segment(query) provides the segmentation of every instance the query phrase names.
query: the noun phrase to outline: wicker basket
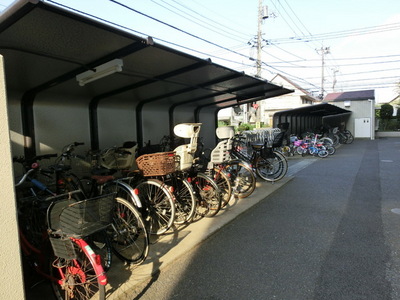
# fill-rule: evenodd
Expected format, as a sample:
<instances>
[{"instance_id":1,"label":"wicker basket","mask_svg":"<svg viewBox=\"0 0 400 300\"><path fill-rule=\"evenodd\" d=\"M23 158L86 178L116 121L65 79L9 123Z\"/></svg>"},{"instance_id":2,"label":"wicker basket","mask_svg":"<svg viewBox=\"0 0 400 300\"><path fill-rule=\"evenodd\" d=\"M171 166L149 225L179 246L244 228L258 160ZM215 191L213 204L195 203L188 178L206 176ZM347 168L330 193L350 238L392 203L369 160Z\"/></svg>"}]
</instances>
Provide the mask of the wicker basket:
<instances>
[{"instance_id":1,"label":"wicker basket","mask_svg":"<svg viewBox=\"0 0 400 300\"><path fill-rule=\"evenodd\" d=\"M157 152L159 153L147 154L143 155L137 158L136 162L140 171L142 171L144 176L160 176L175 172L176 170L176 157L175 152Z\"/></svg>"}]
</instances>

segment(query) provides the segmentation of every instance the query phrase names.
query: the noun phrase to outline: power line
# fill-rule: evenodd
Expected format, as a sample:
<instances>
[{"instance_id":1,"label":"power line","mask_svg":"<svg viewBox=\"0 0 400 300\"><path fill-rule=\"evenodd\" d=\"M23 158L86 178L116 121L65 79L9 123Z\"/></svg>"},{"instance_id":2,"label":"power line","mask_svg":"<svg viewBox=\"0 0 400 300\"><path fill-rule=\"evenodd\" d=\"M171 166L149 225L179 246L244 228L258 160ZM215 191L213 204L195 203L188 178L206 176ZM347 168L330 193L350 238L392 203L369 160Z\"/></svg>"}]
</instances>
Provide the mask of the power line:
<instances>
[{"instance_id":1,"label":"power line","mask_svg":"<svg viewBox=\"0 0 400 300\"><path fill-rule=\"evenodd\" d=\"M172 9L167 7L166 6L159 3L154 0L151 0L152 2L169 11L193 23L198 25L203 29L205 28L211 31L230 39L241 42L243 41L243 38L242 38L234 33L228 31L222 28L222 29L200 19L192 14L188 13L181 9L163 0L161 0L162 2L171 7L172 7ZM191 17L192 18L189 18L185 15L184 14L188 14L187 15ZM240 39L235 39L234 36L238 38ZM182 14L178 12L182 12L183 14ZM248 37L244 38L247 39Z\"/></svg>"},{"instance_id":2,"label":"power line","mask_svg":"<svg viewBox=\"0 0 400 300\"><path fill-rule=\"evenodd\" d=\"M109 1L121 6L131 11L146 17L152 20L171 28L180 32L188 35L194 38L209 44L228 51L230 52L246 58L249 59L249 57L242 54L238 52L232 51L232 50L228 48L215 43L203 38L191 33L173 25L167 23L149 15L139 11L133 8L119 2L115 0L109 0Z\"/></svg>"},{"instance_id":3,"label":"power line","mask_svg":"<svg viewBox=\"0 0 400 300\"><path fill-rule=\"evenodd\" d=\"M289 43L308 42L323 40L340 38L361 35L372 34L390 31L399 30L400 28L400 23L390 23L392 24L381 25L379 26L367 27L356 29L347 30L335 32L326 33L311 35L310 36L296 37L283 38L273 39L271 41L277 44Z\"/></svg>"}]
</instances>

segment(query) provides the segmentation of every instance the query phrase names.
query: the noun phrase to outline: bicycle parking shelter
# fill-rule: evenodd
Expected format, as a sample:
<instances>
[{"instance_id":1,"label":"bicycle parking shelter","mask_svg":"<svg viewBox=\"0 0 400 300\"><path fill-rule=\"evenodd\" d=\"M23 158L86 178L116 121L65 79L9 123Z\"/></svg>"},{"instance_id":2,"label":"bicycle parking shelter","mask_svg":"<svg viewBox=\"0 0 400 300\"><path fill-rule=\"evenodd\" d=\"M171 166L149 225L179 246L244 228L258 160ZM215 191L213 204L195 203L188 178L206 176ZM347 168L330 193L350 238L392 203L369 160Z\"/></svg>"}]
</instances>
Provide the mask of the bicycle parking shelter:
<instances>
[{"instance_id":1,"label":"bicycle parking shelter","mask_svg":"<svg viewBox=\"0 0 400 300\"><path fill-rule=\"evenodd\" d=\"M298 135L309 130L313 130L322 124L325 124L335 126L348 120L352 112L334 105L326 103L319 104L283 111L278 112L274 114L273 121L274 127L278 127L278 124L287 123L288 127L287 129L290 133Z\"/></svg>"},{"instance_id":2,"label":"bicycle parking shelter","mask_svg":"<svg viewBox=\"0 0 400 300\"><path fill-rule=\"evenodd\" d=\"M0 63L4 63L5 87L2 82L6 111L2 115L2 128L11 133L1 136L6 150L8 145L12 148L11 155L31 157L38 154L60 152L63 146L74 141L85 142L88 148L99 149L103 147L121 144L125 141L136 140L141 146L149 139L157 143L164 134L172 134L174 125L186 122L203 122L201 135L206 137L205 143L214 144L217 124L217 114L220 109L289 93L293 91L216 64L209 59L202 59L159 44L150 37L139 37L134 30L128 30L48 2L36 0L19 0L3 11L0 21ZM3 198L4 210L3 221L8 231L2 233L10 236L9 249L18 249L16 229L14 195L11 189ZM10 152L3 149L1 173L8 175L4 183L12 182L11 162ZM2 258L2 262L10 261L12 268L17 250ZM9 290L9 299L20 298L20 290ZM10 275L16 283L20 282L17 270ZM97 72L101 78L90 77Z\"/></svg>"},{"instance_id":3,"label":"bicycle parking shelter","mask_svg":"<svg viewBox=\"0 0 400 300\"><path fill-rule=\"evenodd\" d=\"M129 31L47 2L23 0L18 2L0 18L0 53L4 56L11 130L21 135L25 155L32 156L48 148L59 150L67 137L87 142L88 147L95 149L134 139L142 146L147 140L157 143L163 135L173 134L173 125L184 122L203 122L202 136L214 138L217 125L217 112L223 108L286 94L292 91L251 76L213 63L208 59L201 59L157 43L150 37L144 38L134 35ZM96 79L90 76L97 72L104 77ZM215 138L207 141L213 145ZM83 78L89 70L89 78ZM59 135L64 135L63 143Z\"/></svg>"}]
</instances>

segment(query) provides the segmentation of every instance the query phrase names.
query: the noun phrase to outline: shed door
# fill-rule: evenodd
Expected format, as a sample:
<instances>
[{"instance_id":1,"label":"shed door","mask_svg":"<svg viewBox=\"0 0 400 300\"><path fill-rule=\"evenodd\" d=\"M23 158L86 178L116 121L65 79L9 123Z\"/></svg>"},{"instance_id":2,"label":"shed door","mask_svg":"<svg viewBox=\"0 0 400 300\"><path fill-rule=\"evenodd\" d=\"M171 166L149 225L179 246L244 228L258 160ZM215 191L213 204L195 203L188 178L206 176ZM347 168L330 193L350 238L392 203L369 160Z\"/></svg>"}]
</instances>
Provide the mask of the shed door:
<instances>
[{"instance_id":1,"label":"shed door","mask_svg":"<svg viewBox=\"0 0 400 300\"><path fill-rule=\"evenodd\" d=\"M371 129L370 118L358 118L356 119L355 120L355 131L354 136L357 138L370 138L371 136Z\"/></svg>"}]
</instances>

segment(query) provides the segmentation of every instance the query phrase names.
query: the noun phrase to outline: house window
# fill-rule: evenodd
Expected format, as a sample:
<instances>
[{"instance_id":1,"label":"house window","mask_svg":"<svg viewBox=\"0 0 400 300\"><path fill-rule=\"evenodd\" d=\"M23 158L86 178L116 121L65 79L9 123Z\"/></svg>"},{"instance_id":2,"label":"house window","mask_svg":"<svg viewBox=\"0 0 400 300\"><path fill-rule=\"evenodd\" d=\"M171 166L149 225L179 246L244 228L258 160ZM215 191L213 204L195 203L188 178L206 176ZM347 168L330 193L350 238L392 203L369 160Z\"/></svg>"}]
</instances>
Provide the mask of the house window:
<instances>
[{"instance_id":1,"label":"house window","mask_svg":"<svg viewBox=\"0 0 400 300\"><path fill-rule=\"evenodd\" d=\"M312 101L311 100L303 99L302 100L302 104L312 104Z\"/></svg>"}]
</instances>

